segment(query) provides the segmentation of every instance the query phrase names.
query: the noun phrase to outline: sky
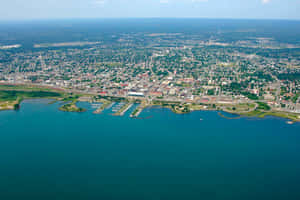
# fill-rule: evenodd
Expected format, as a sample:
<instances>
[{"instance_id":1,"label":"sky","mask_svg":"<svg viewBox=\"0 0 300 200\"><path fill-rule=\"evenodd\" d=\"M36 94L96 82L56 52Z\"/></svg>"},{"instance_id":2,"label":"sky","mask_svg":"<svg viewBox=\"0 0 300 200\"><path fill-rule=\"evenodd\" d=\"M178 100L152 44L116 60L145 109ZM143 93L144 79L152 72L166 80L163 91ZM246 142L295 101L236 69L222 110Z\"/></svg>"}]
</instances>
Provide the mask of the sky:
<instances>
[{"instance_id":1,"label":"sky","mask_svg":"<svg viewBox=\"0 0 300 200\"><path fill-rule=\"evenodd\" d=\"M211 18L256 19L292 19L300 20L300 0L0 0L0 20L21 20L44 19L67 19L90 18Z\"/></svg>"}]
</instances>

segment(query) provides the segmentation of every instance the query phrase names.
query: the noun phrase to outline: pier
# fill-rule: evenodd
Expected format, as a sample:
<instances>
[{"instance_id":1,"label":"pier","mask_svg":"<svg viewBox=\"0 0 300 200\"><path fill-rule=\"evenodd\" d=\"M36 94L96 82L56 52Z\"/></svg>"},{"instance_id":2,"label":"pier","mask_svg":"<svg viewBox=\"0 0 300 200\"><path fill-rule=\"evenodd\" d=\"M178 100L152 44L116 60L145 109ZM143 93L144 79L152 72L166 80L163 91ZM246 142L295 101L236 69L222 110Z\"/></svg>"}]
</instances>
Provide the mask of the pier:
<instances>
[{"instance_id":1,"label":"pier","mask_svg":"<svg viewBox=\"0 0 300 200\"><path fill-rule=\"evenodd\" d=\"M101 112L105 109L107 109L113 106L114 105L114 101L112 104L110 101L105 101L107 102L103 102L103 103L98 109L93 112L94 114L98 114L103 113Z\"/></svg>"},{"instance_id":2,"label":"pier","mask_svg":"<svg viewBox=\"0 0 300 200\"><path fill-rule=\"evenodd\" d=\"M127 111L134 105L132 103L128 103L124 105L113 115L116 115L123 116L126 112Z\"/></svg>"},{"instance_id":3,"label":"pier","mask_svg":"<svg viewBox=\"0 0 300 200\"><path fill-rule=\"evenodd\" d=\"M134 118L138 117L145 107L143 104L141 104L131 113L130 117Z\"/></svg>"}]
</instances>

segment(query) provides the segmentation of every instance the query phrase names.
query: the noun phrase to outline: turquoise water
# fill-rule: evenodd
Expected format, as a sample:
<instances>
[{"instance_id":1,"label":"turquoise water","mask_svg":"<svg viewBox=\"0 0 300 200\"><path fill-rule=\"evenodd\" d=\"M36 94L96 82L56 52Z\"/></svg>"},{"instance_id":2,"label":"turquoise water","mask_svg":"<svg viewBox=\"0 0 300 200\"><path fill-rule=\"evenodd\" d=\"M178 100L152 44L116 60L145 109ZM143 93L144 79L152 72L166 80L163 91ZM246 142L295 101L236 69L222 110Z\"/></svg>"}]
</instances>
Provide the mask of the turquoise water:
<instances>
[{"instance_id":1,"label":"turquoise water","mask_svg":"<svg viewBox=\"0 0 300 200\"><path fill-rule=\"evenodd\" d=\"M183 115L177 115L166 109L157 108L147 109L140 115L144 117L153 116L148 119L135 119L129 118L129 111L122 117L111 116L109 111L99 115L92 114L92 110L88 103L79 103L89 110L84 113L69 113L58 111L58 103L49 105L46 100L22 102L20 111L0 111L0 199L6 200L15 199L64 199L88 199L153 200L210 199L214 200L221 199L231 200L276 199L300 200L300 124L287 125L286 120L272 117L265 119L255 119L243 118L235 120L230 120L219 117L217 113L212 111L207 112L201 111Z\"/></svg>"}]
</instances>

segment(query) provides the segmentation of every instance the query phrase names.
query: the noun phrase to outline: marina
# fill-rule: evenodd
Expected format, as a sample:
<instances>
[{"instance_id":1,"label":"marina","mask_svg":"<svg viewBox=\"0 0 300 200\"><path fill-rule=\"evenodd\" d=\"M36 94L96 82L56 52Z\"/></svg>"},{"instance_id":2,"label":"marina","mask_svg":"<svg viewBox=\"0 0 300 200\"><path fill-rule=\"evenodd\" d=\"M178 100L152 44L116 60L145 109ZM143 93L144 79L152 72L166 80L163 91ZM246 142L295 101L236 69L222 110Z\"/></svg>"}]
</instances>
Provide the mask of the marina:
<instances>
[{"instance_id":1,"label":"marina","mask_svg":"<svg viewBox=\"0 0 300 200\"><path fill-rule=\"evenodd\" d=\"M103 103L98 109L93 112L94 114L98 114L102 113L103 110L111 108L115 103L116 102L111 103L107 101L108 102Z\"/></svg>"},{"instance_id":2,"label":"marina","mask_svg":"<svg viewBox=\"0 0 300 200\"><path fill-rule=\"evenodd\" d=\"M125 104L124 102L121 102L119 103L112 108L112 111L115 113L119 111Z\"/></svg>"},{"instance_id":3,"label":"marina","mask_svg":"<svg viewBox=\"0 0 300 200\"><path fill-rule=\"evenodd\" d=\"M115 111L114 115L123 116L126 112L127 111L134 105L132 103L128 103L126 104L122 104L119 106L118 104L118 108L120 108L116 111Z\"/></svg>"}]
</instances>

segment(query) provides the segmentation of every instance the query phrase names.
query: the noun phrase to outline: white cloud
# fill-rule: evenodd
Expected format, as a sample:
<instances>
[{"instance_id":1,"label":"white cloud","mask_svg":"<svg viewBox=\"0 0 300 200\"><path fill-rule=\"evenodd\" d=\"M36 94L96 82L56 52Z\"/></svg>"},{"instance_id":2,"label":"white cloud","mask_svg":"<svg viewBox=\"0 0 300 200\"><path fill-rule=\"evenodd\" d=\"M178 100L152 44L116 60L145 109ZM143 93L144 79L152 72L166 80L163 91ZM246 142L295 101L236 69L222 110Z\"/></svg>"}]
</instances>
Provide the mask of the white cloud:
<instances>
[{"instance_id":1,"label":"white cloud","mask_svg":"<svg viewBox=\"0 0 300 200\"><path fill-rule=\"evenodd\" d=\"M271 0L262 0L263 5L264 4L267 4L271 2Z\"/></svg>"}]
</instances>

